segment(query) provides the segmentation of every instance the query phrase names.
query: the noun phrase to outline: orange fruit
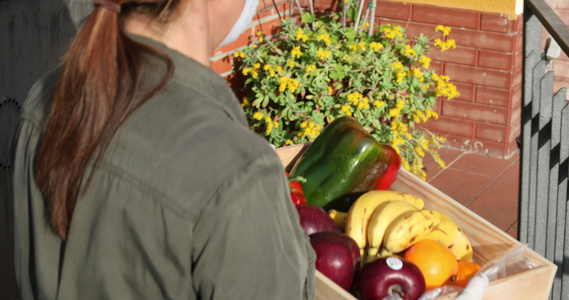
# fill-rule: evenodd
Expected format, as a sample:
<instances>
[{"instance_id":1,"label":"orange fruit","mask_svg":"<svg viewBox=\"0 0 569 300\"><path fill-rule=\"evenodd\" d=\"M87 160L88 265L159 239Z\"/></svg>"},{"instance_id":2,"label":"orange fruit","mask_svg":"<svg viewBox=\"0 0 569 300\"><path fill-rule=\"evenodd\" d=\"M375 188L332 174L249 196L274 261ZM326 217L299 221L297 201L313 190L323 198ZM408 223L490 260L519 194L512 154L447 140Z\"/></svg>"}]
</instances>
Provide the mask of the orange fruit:
<instances>
[{"instance_id":1,"label":"orange fruit","mask_svg":"<svg viewBox=\"0 0 569 300\"><path fill-rule=\"evenodd\" d=\"M432 240L421 240L410 247L404 252L403 257L412 262L420 269L424 276L427 290L443 286L448 281L454 276L456 276L458 271L458 263L454 255L445 245L440 242Z\"/></svg>"},{"instance_id":2,"label":"orange fruit","mask_svg":"<svg viewBox=\"0 0 569 300\"><path fill-rule=\"evenodd\" d=\"M465 261L458 261L458 271L456 276L447 282L447 284L456 286L465 287L470 279L481 269L480 265L473 262Z\"/></svg>"}]
</instances>

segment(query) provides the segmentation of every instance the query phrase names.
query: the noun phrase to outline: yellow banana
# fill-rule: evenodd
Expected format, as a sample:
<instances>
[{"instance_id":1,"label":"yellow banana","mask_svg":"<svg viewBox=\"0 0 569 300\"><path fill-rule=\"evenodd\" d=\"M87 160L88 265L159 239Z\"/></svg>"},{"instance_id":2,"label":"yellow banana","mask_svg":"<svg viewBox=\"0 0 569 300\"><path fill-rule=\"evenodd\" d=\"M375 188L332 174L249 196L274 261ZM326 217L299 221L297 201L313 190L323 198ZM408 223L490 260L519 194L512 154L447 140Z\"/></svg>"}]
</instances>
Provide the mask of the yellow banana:
<instances>
[{"instance_id":1,"label":"yellow banana","mask_svg":"<svg viewBox=\"0 0 569 300\"><path fill-rule=\"evenodd\" d=\"M421 239L435 240L442 243L447 247L457 239L458 235L459 229L455 222L449 217L445 214L439 211L436 212L441 216L441 221L438 226L434 227L431 232ZM418 240L414 241L417 242Z\"/></svg>"},{"instance_id":2,"label":"yellow banana","mask_svg":"<svg viewBox=\"0 0 569 300\"><path fill-rule=\"evenodd\" d=\"M456 238L448 247L455 255L457 258L457 260L463 260L473 262L473 251L472 247L468 238L463 231L459 230Z\"/></svg>"},{"instance_id":3,"label":"yellow banana","mask_svg":"<svg viewBox=\"0 0 569 300\"><path fill-rule=\"evenodd\" d=\"M434 240L438 241L442 243L450 249L457 258L457 261L465 253L464 249L466 246L465 242L468 243L468 240L464 241L463 237L465 237L464 235L460 235L460 229L452 219L447 215L441 212L439 212L441 215L441 220L440 224L432 229L432 231L422 238L413 242L421 240ZM453 246L456 242L457 247Z\"/></svg>"},{"instance_id":4,"label":"yellow banana","mask_svg":"<svg viewBox=\"0 0 569 300\"><path fill-rule=\"evenodd\" d=\"M440 226L443 220L443 214L435 210L420 210L418 211L412 211L402 214L391 223L387 230L385 235L383 248L389 253L398 253L403 251L419 240L423 239L435 229Z\"/></svg>"},{"instance_id":5,"label":"yellow banana","mask_svg":"<svg viewBox=\"0 0 569 300\"><path fill-rule=\"evenodd\" d=\"M328 213L329 213L330 217L333 219L336 224L342 231L343 233L345 230L345 226L346 220L348 213L335 210L336 209L330 209Z\"/></svg>"},{"instance_id":6,"label":"yellow banana","mask_svg":"<svg viewBox=\"0 0 569 300\"><path fill-rule=\"evenodd\" d=\"M374 210L383 203L390 201L400 200L409 202L419 209L424 208L424 203L422 199L410 194L396 191L374 190L362 194L351 206L346 219L345 229L345 233L349 236L354 239L360 248L360 254L363 256L367 241L367 226Z\"/></svg>"},{"instance_id":7,"label":"yellow banana","mask_svg":"<svg viewBox=\"0 0 569 300\"><path fill-rule=\"evenodd\" d=\"M372 257L377 256L379 250L382 245L383 239L388 228L392 221L404 213L411 211L416 211L419 209L408 202L400 200L392 201L384 203L377 207L371 216L368 224L367 233L367 256Z\"/></svg>"}]
</instances>

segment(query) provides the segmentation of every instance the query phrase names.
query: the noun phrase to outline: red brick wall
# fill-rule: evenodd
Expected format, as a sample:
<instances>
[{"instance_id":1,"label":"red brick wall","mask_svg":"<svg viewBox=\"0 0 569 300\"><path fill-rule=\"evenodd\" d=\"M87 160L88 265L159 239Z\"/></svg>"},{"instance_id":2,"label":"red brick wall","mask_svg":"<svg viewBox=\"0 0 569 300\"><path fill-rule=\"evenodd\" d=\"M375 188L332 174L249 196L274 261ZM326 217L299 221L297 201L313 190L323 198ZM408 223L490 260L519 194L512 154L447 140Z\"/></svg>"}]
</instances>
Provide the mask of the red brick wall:
<instances>
[{"instance_id":1,"label":"red brick wall","mask_svg":"<svg viewBox=\"0 0 569 300\"><path fill-rule=\"evenodd\" d=\"M440 101L437 108L440 116L438 120L428 122L425 127L447 137L446 147L501 157L508 157L518 150L516 140L520 133L521 89L523 38L523 16L513 20L500 14L415 4L385 1L379 0L376 11L376 24L398 24L406 28L408 36L415 36L423 33L428 36L434 36L436 26L440 24L452 27L450 37L456 40L457 49L445 52L434 50L429 54L433 61L431 65L440 74L448 75L461 94L459 99ZM238 75L232 73L232 52L246 44L254 33L259 30L270 33L279 23L277 13L273 6L272 0L261 0L253 28L235 42L213 52L212 67L226 78L236 90L242 82ZM314 6L317 11L336 9L337 0L314 0ZM276 1L281 15L288 17L290 1ZM299 1L304 8L308 10L308 0Z\"/></svg>"},{"instance_id":2,"label":"red brick wall","mask_svg":"<svg viewBox=\"0 0 569 300\"><path fill-rule=\"evenodd\" d=\"M567 55L562 51L560 56L552 62L552 67L555 74L554 91L556 91L563 87L569 87L569 59ZM563 0L545 0L552 8L564 23L569 27L569 1ZM544 31L544 35L546 39L551 39L550 35ZM544 41L544 44L548 43L550 41ZM569 100L569 95L567 97Z\"/></svg>"}]
</instances>

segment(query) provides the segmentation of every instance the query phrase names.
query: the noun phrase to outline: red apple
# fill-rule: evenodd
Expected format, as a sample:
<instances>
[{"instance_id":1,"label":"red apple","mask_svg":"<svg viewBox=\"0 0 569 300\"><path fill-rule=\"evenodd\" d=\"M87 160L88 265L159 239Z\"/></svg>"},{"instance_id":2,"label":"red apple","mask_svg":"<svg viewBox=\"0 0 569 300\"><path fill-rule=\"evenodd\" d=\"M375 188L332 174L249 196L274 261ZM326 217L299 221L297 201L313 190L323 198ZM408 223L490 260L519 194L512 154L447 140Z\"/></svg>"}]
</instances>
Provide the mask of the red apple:
<instances>
[{"instance_id":1,"label":"red apple","mask_svg":"<svg viewBox=\"0 0 569 300\"><path fill-rule=\"evenodd\" d=\"M320 232L310 235L310 242L317 256L315 265L316 269L326 276L345 290L349 290L352 285L360 263L360 250L357 244L351 237L339 232Z\"/></svg>"},{"instance_id":2,"label":"red apple","mask_svg":"<svg viewBox=\"0 0 569 300\"><path fill-rule=\"evenodd\" d=\"M355 281L356 290L360 300L380 300L391 295L398 294L403 300L414 300L419 298L426 290L425 280L420 270L416 265L409 261L399 257L391 256L377 259L364 265L358 274Z\"/></svg>"},{"instance_id":3,"label":"red apple","mask_svg":"<svg viewBox=\"0 0 569 300\"><path fill-rule=\"evenodd\" d=\"M320 232L331 231L340 232L339 228L329 214L321 208L313 205L302 205L296 207L299 215L301 228L302 227L307 235L311 235L315 233Z\"/></svg>"}]
</instances>

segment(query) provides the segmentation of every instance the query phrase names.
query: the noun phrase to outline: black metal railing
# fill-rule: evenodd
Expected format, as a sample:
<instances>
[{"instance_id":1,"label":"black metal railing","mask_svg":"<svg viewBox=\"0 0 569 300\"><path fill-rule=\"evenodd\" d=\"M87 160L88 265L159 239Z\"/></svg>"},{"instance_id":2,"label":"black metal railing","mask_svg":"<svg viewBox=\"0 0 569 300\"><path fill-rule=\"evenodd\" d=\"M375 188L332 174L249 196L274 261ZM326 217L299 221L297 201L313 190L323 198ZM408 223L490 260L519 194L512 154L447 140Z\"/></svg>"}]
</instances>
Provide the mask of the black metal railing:
<instances>
[{"instance_id":1,"label":"black metal railing","mask_svg":"<svg viewBox=\"0 0 569 300\"><path fill-rule=\"evenodd\" d=\"M565 87L554 93L554 74L550 67L550 61L542 46L543 27L552 37L551 45L557 44L561 51L569 55L569 30L548 4L543 0L525 0L524 25L524 60L522 106L521 164L520 175L519 240L558 266L557 272L550 297L552 299L569 299L569 217L568 194L569 152L569 107Z\"/></svg>"}]
</instances>

